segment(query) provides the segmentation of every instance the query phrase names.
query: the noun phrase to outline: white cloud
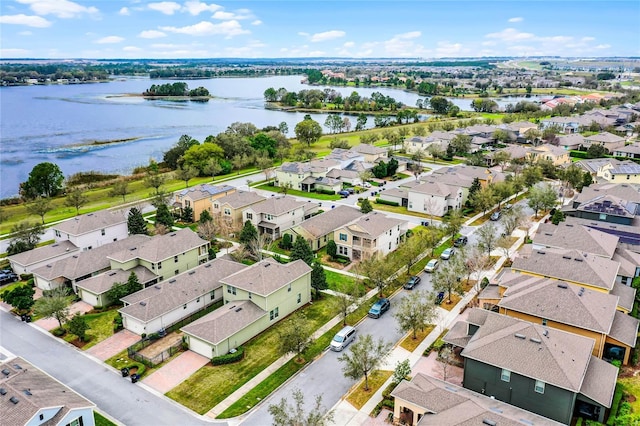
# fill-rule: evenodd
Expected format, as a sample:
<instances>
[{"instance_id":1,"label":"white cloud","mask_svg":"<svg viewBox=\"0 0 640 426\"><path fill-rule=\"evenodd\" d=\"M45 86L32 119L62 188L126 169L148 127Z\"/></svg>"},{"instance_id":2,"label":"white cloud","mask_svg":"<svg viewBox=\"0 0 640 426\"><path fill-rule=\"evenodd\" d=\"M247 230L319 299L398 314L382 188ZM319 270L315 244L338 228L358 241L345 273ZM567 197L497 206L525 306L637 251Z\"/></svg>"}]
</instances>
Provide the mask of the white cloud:
<instances>
[{"instance_id":1,"label":"white cloud","mask_svg":"<svg viewBox=\"0 0 640 426\"><path fill-rule=\"evenodd\" d=\"M181 9L181 6L175 2L171 2L166 1L162 2L154 3L149 3L148 6L149 9L160 12L166 15L172 15Z\"/></svg>"},{"instance_id":2,"label":"white cloud","mask_svg":"<svg viewBox=\"0 0 640 426\"><path fill-rule=\"evenodd\" d=\"M326 56L326 52L318 50L314 51L310 51L307 56L310 57L317 57Z\"/></svg>"},{"instance_id":3,"label":"white cloud","mask_svg":"<svg viewBox=\"0 0 640 426\"><path fill-rule=\"evenodd\" d=\"M119 43L125 40L123 37L117 36L108 36L101 38L94 42L100 44L112 44Z\"/></svg>"},{"instance_id":4,"label":"white cloud","mask_svg":"<svg viewBox=\"0 0 640 426\"><path fill-rule=\"evenodd\" d=\"M594 49L599 49L599 50L603 49L607 49L611 47L611 45L607 44L600 44L596 46L595 45Z\"/></svg>"},{"instance_id":5,"label":"white cloud","mask_svg":"<svg viewBox=\"0 0 640 426\"><path fill-rule=\"evenodd\" d=\"M298 32L297 34L301 36L305 37L309 36L309 33L305 32Z\"/></svg>"},{"instance_id":6,"label":"white cloud","mask_svg":"<svg viewBox=\"0 0 640 426\"><path fill-rule=\"evenodd\" d=\"M90 14L90 15L99 13L98 9L94 7L87 7L68 0L16 0L20 3L30 5L30 7L37 15L47 15L51 14L59 18L74 18L86 14Z\"/></svg>"},{"instance_id":7,"label":"white cloud","mask_svg":"<svg viewBox=\"0 0 640 426\"><path fill-rule=\"evenodd\" d=\"M223 35L228 38L239 35L251 33L248 30L244 30L240 24L234 20L227 21L217 24L212 24L211 22L205 21L190 26L180 27L173 27L169 26L160 28L161 30L174 33L191 35L194 36Z\"/></svg>"},{"instance_id":8,"label":"white cloud","mask_svg":"<svg viewBox=\"0 0 640 426\"><path fill-rule=\"evenodd\" d=\"M146 30L141 32L141 33L137 36L141 38L152 39L166 37L166 34L163 32L155 30Z\"/></svg>"},{"instance_id":9,"label":"white cloud","mask_svg":"<svg viewBox=\"0 0 640 426\"><path fill-rule=\"evenodd\" d=\"M183 10L184 10L191 14L195 16L201 13L206 11L211 12L215 12L223 7L216 4L208 4L195 0L185 2Z\"/></svg>"},{"instance_id":10,"label":"white cloud","mask_svg":"<svg viewBox=\"0 0 640 426\"><path fill-rule=\"evenodd\" d=\"M485 37L488 38L498 39L505 42L515 42L523 40L527 40L535 38L535 35L530 33L521 32L513 28L508 28L499 32L486 34Z\"/></svg>"},{"instance_id":11,"label":"white cloud","mask_svg":"<svg viewBox=\"0 0 640 426\"><path fill-rule=\"evenodd\" d=\"M436 52L438 56L445 56L449 57L454 56L458 56L463 52L463 48L462 44L458 43L451 43L447 41L441 41L437 43Z\"/></svg>"},{"instance_id":12,"label":"white cloud","mask_svg":"<svg viewBox=\"0 0 640 426\"><path fill-rule=\"evenodd\" d=\"M118 13L120 15L126 16L130 15L130 12L128 8L126 7L122 7Z\"/></svg>"},{"instance_id":13,"label":"white cloud","mask_svg":"<svg viewBox=\"0 0 640 426\"><path fill-rule=\"evenodd\" d=\"M29 55L30 51L26 49L14 48L3 48L1 49L0 50L0 56L6 58L22 56Z\"/></svg>"},{"instance_id":14,"label":"white cloud","mask_svg":"<svg viewBox=\"0 0 640 426\"><path fill-rule=\"evenodd\" d=\"M409 32L401 34L395 36L394 39L412 39L417 38L421 36L421 32L419 31L411 31L413 32Z\"/></svg>"},{"instance_id":15,"label":"white cloud","mask_svg":"<svg viewBox=\"0 0 640 426\"><path fill-rule=\"evenodd\" d=\"M30 36L34 34L30 31L22 31L18 33L19 35L24 36Z\"/></svg>"},{"instance_id":16,"label":"white cloud","mask_svg":"<svg viewBox=\"0 0 640 426\"><path fill-rule=\"evenodd\" d=\"M343 31L337 30L332 30L330 31L329 31L318 33L312 35L310 41L313 42L321 42L343 37L347 34Z\"/></svg>"},{"instance_id":17,"label":"white cloud","mask_svg":"<svg viewBox=\"0 0 640 426\"><path fill-rule=\"evenodd\" d=\"M32 16L21 14L16 15L6 15L0 16L0 23L5 24L24 25L29 27L44 28L51 26L52 23L46 19L39 16Z\"/></svg>"},{"instance_id":18,"label":"white cloud","mask_svg":"<svg viewBox=\"0 0 640 426\"><path fill-rule=\"evenodd\" d=\"M126 52L140 52L144 50L140 48L135 46L124 46L122 50Z\"/></svg>"},{"instance_id":19,"label":"white cloud","mask_svg":"<svg viewBox=\"0 0 640 426\"><path fill-rule=\"evenodd\" d=\"M583 42L588 42L593 41L596 39L593 37L582 37L581 40Z\"/></svg>"},{"instance_id":20,"label":"white cloud","mask_svg":"<svg viewBox=\"0 0 640 426\"><path fill-rule=\"evenodd\" d=\"M235 14L230 12L220 11L216 11L212 16L212 18L222 20L230 20L235 18Z\"/></svg>"},{"instance_id":21,"label":"white cloud","mask_svg":"<svg viewBox=\"0 0 640 426\"><path fill-rule=\"evenodd\" d=\"M262 24L263 22L260 20L253 20L255 21L251 22L251 25L256 26L258 26Z\"/></svg>"},{"instance_id":22,"label":"white cloud","mask_svg":"<svg viewBox=\"0 0 640 426\"><path fill-rule=\"evenodd\" d=\"M514 17L509 19L508 18L508 22L513 23L522 22L524 19L521 17Z\"/></svg>"},{"instance_id":23,"label":"white cloud","mask_svg":"<svg viewBox=\"0 0 640 426\"><path fill-rule=\"evenodd\" d=\"M354 47L355 45L355 43L351 41L347 42L346 41L343 45L343 47L348 48Z\"/></svg>"}]
</instances>

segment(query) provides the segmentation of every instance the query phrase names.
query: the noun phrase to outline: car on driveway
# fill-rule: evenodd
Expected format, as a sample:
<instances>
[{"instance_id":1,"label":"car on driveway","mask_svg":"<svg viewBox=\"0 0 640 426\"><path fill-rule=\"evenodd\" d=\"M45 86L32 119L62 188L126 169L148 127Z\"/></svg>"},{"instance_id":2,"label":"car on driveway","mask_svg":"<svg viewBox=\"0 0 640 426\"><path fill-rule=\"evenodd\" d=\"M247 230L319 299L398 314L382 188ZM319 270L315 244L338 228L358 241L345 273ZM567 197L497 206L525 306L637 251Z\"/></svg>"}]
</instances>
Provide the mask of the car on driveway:
<instances>
[{"instance_id":1,"label":"car on driveway","mask_svg":"<svg viewBox=\"0 0 640 426\"><path fill-rule=\"evenodd\" d=\"M460 236L454 241L453 246L456 247L461 247L467 244L468 242L468 237L466 236Z\"/></svg>"},{"instance_id":2,"label":"car on driveway","mask_svg":"<svg viewBox=\"0 0 640 426\"><path fill-rule=\"evenodd\" d=\"M2 273L0 273L0 285L16 282L19 280L19 276L16 274L12 272L8 272L2 271Z\"/></svg>"},{"instance_id":3,"label":"car on driveway","mask_svg":"<svg viewBox=\"0 0 640 426\"><path fill-rule=\"evenodd\" d=\"M437 259L431 259L426 265L424 269L425 272L434 272L437 268L439 265L439 263Z\"/></svg>"},{"instance_id":4,"label":"car on driveway","mask_svg":"<svg viewBox=\"0 0 640 426\"><path fill-rule=\"evenodd\" d=\"M501 216L501 212L499 211L495 211L495 212L491 214L490 219L491 221L495 221L499 220Z\"/></svg>"},{"instance_id":5,"label":"car on driveway","mask_svg":"<svg viewBox=\"0 0 640 426\"><path fill-rule=\"evenodd\" d=\"M421 278L418 276L411 276L406 283L403 288L409 290L411 290L421 282Z\"/></svg>"},{"instance_id":6,"label":"car on driveway","mask_svg":"<svg viewBox=\"0 0 640 426\"><path fill-rule=\"evenodd\" d=\"M441 259L445 260L449 260L455 253L455 249L453 248L446 248L441 254Z\"/></svg>"},{"instance_id":7,"label":"car on driveway","mask_svg":"<svg viewBox=\"0 0 640 426\"><path fill-rule=\"evenodd\" d=\"M390 301L386 298L381 298L373 304L368 313L368 316L374 318L378 318L390 308Z\"/></svg>"}]
</instances>

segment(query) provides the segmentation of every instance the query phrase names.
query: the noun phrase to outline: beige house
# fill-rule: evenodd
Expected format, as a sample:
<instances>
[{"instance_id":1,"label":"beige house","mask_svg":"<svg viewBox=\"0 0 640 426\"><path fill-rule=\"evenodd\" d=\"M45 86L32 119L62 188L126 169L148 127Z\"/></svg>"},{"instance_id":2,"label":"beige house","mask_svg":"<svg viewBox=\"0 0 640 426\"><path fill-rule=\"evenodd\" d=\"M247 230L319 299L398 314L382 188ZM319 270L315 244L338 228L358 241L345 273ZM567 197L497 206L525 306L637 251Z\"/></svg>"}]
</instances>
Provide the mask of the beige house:
<instances>
[{"instance_id":1,"label":"beige house","mask_svg":"<svg viewBox=\"0 0 640 426\"><path fill-rule=\"evenodd\" d=\"M567 151L572 150L576 150L585 145L585 141L584 137L579 133L571 133L573 134L564 135L557 137L558 146Z\"/></svg>"},{"instance_id":2,"label":"beige house","mask_svg":"<svg viewBox=\"0 0 640 426\"><path fill-rule=\"evenodd\" d=\"M294 197L286 196L273 196L244 209L242 213L243 218L243 222L250 221L258 230L260 234L266 233L271 236L274 240L280 238L283 232L311 217L319 208L317 203L297 201Z\"/></svg>"},{"instance_id":3,"label":"beige house","mask_svg":"<svg viewBox=\"0 0 640 426\"><path fill-rule=\"evenodd\" d=\"M363 260L368 259L376 255L384 256L395 250L404 239L408 226L408 222L403 220L388 217L381 213L377 212L371 212L348 224L340 227L334 231L334 240L337 246L337 253L352 260Z\"/></svg>"},{"instance_id":4,"label":"beige house","mask_svg":"<svg viewBox=\"0 0 640 426\"><path fill-rule=\"evenodd\" d=\"M549 144L544 144L539 146L530 148L527 151L526 158L532 161L538 161L542 159L550 161L556 166L566 165L571 163L571 160L569 156L569 152L560 147Z\"/></svg>"},{"instance_id":5,"label":"beige house","mask_svg":"<svg viewBox=\"0 0 640 426\"><path fill-rule=\"evenodd\" d=\"M462 188L458 186L451 186L444 183L436 182L424 182L407 190L408 199L408 203L407 207L408 211L413 211L441 217L450 210L461 208L463 201L464 192Z\"/></svg>"},{"instance_id":6,"label":"beige house","mask_svg":"<svg viewBox=\"0 0 640 426\"><path fill-rule=\"evenodd\" d=\"M239 226L243 224L242 211L245 209L260 202L265 200L266 198L260 195L255 192L238 190L236 192L214 200L212 206L213 216L221 217L232 222L234 225Z\"/></svg>"},{"instance_id":7,"label":"beige house","mask_svg":"<svg viewBox=\"0 0 640 426\"><path fill-rule=\"evenodd\" d=\"M297 236L301 236L310 243L312 250L318 250L327 245L327 242L334 239L334 231L338 228L354 221L363 216L359 209L343 205L339 206L320 214L314 216L291 228L284 232L284 234L290 234L293 242Z\"/></svg>"},{"instance_id":8,"label":"beige house","mask_svg":"<svg viewBox=\"0 0 640 426\"><path fill-rule=\"evenodd\" d=\"M287 162L282 164L276 171L275 185L282 187L286 186L295 190L310 192L314 189L313 184L316 178L322 178L326 176L329 171L340 168L340 161L331 159L320 159L307 162Z\"/></svg>"},{"instance_id":9,"label":"beige house","mask_svg":"<svg viewBox=\"0 0 640 426\"><path fill-rule=\"evenodd\" d=\"M364 161L368 163L374 163L378 160L382 160L386 161L388 157L387 149L368 144L359 144L349 149L352 151L362 155L364 157Z\"/></svg>"},{"instance_id":10,"label":"beige house","mask_svg":"<svg viewBox=\"0 0 640 426\"><path fill-rule=\"evenodd\" d=\"M223 285L223 296L225 304L220 308L181 329L184 333L190 350L208 358L223 355L236 348L311 301L311 268L301 260L282 265L270 257L219 280Z\"/></svg>"},{"instance_id":11,"label":"beige house","mask_svg":"<svg viewBox=\"0 0 640 426\"><path fill-rule=\"evenodd\" d=\"M616 149L624 147L625 143L625 139L619 136L612 134L608 132L602 132L597 134L585 137L583 145L587 148L592 145L601 145L609 151L613 153Z\"/></svg>"},{"instance_id":12,"label":"beige house","mask_svg":"<svg viewBox=\"0 0 640 426\"><path fill-rule=\"evenodd\" d=\"M173 207L181 209L189 207L193 210L193 217L194 221L198 221L202 212L206 210L213 215L212 205L215 200L233 193L237 190L235 187L228 185L219 185L201 184L175 193Z\"/></svg>"},{"instance_id":13,"label":"beige house","mask_svg":"<svg viewBox=\"0 0 640 426\"><path fill-rule=\"evenodd\" d=\"M640 164L638 164L629 160L621 161L614 161L612 160L600 168L597 173L597 176L603 178L603 179L613 183L625 183L640 184Z\"/></svg>"}]
</instances>

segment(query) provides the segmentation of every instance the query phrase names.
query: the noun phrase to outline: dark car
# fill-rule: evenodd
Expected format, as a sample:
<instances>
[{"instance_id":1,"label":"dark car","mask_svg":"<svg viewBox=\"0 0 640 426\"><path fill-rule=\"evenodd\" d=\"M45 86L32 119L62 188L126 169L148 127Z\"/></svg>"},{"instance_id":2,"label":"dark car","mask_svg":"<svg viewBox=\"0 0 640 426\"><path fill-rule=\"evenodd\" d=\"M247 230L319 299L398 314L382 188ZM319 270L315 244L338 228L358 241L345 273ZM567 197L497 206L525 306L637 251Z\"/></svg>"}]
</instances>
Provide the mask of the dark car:
<instances>
[{"instance_id":1,"label":"dark car","mask_svg":"<svg viewBox=\"0 0 640 426\"><path fill-rule=\"evenodd\" d=\"M0 285L8 284L9 283L17 282L19 279L18 275L12 272L8 273L4 273L0 274Z\"/></svg>"},{"instance_id":2,"label":"dark car","mask_svg":"<svg viewBox=\"0 0 640 426\"><path fill-rule=\"evenodd\" d=\"M468 242L468 237L466 236L462 236L458 238L453 242L454 247L460 247L466 245Z\"/></svg>"},{"instance_id":3,"label":"dark car","mask_svg":"<svg viewBox=\"0 0 640 426\"><path fill-rule=\"evenodd\" d=\"M499 211L495 211L495 212L491 214L490 219L491 221L495 221L499 220L501 216L501 212Z\"/></svg>"},{"instance_id":4,"label":"dark car","mask_svg":"<svg viewBox=\"0 0 640 426\"><path fill-rule=\"evenodd\" d=\"M338 195L339 195L343 198L345 198L349 196L350 195L349 191L345 190L340 190L342 191L338 191Z\"/></svg>"},{"instance_id":5,"label":"dark car","mask_svg":"<svg viewBox=\"0 0 640 426\"><path fill-rule=\"evenodd\" d=\"M411 276L407 282L404 286L404 289L411 290L421 282L421 278L417 276Z\"/></svg>"},{"instance_id":6,"label":"dark car","mask_svg":"<svg viewBox=\"0 0 640 426\"><path fill-rule=\"evenodd\" d=\"M368 316L374 318L380 318L380 316L390 308L390 302L387 298L382 298L377 301L374 304L370 309L368 313Z\"/></svg>"}]
</instances>

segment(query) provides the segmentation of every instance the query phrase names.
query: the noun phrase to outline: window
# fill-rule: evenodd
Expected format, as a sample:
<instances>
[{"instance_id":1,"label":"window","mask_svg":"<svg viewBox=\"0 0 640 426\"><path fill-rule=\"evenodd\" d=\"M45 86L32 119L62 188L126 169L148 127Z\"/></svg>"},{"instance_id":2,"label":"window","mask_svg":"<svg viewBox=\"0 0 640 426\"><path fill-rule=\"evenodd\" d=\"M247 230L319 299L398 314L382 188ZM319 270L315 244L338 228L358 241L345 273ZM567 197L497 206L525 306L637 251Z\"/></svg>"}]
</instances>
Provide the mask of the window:
<instances>
[{"instance_id":1,"label":"window","mask_svg":"<svg viewBox=\"0 0 640 426\"><path fill-rule=\"evenodd\" d=\"M273 320L279 316L279 308L275 308L275 309L270 311L270 320Z\"/></svg>"},{"instance_id":2,"label":"window","mask_svg":"<svg viewBox=\"0 0 640 426\"><path fill-rule=\"evenodd\" d=\"M292 286L290 282L288 285L288 292L291 292Z\"/></svg>"},{"instance_id":3,"label":"window","mask_svg":"<svg viewBox=\"0 0 640 426\"><path fill-rule=\"evenodd\" d=\"M348 249L347 247L339 246L338 247L338 254L348 256Z\"/></svg>"},{"instance_id":4,"label":"window","mask_svg":"<svg viewBox=\"0 0 640 426\"><path fill-rule=\"evenodd\" d=\"M543 326L547 326L547 319L542 319L542 324Z\"/></svg>"},{"instance_id":5,"label":"window","mask_svg":"<svg viewBox=\"0 0 640 426\"><path fill-rule=\"evenodd\" d=\"M43 420L44 419L44 415L43 414L39 414L39 420Z\"/></svg>"},{"instance_id":6,"label":"window","mask_svg":"<svg viewBox=\"0 0 640 426\"><path fill-rule=\"evenodd\" d=\"M179 269L175 269L177 270L174 270L174 275L178 275L179 273Z\"/></svg>"},{"instance_id":7,"label":"window","mask_svg":"<svg viewBox=\"0 0 640 426\"><path fill-rule=\"evenodd\" d=\"M390 241L388 245L389 250L391 250L392 244Z\"/></svg>"},{"instance_id":8,"label":"window","mask_svg":"<svg viewBox=\"0 0 640 426\"><path fill-rule=\"evenodd\" d=\"M216 203L213 205L214 209L219 209L219 204Z\"/></svg>"},{"instance_id":9,"label":"window","mask_svg":"<svg viewBox=\"0 0 640 426\"><path fill-rule=\"evenodd\" d=\"M236 288L232 286L227 286L227 292L230 294L236 295Z\"/></svg>"},{"instance_id":10,"label":"window","mask_svg":"<svg viewBox=\"0 0 640 426\"><path fill-rule=\"evenodd\" d=\"M348 241L348 237L347 234L341 233L339 235L339 240L342 241Z\"/></svg>"},{"instance_id":11,"label":"window","mask_svg":"<svg viewBox=\"0 0 640 426\"><path fill-rule=\"evenodd\" d=\"M183 309L187 309L187 304L184 304L183 307Z\"/></svg>"},{"instance_id":12,"label":"window","mask_svg":"<svg viewBox=\"0 0 640 426\"><path fill-rule=\"evenodd\" d=\"M104 236L106 234L105 229L102 229L101 231L101 235Z\"/></svg>"},{"instance_id":13,"label":"window","mask_svg":"<svg viewBox=\"0 0 640 426\"><path fill-rule=\"evenodd\" d=\"M162 268L162 263L160 262L158 262L157 267L158 270Z\"/></svg>"},{"instance_id":14,"label":"window","mask_svg":"<svg viewBox=\"0 0 640 426\"><path fill-rule=\"evenodd\" d=\"M251 299L252 299L252 293L248 292L248 298Z\"/></svg>"},{"instance_id":15,"label":"window","mask_svg":"<svg viewBox=\"0 0 640 426\"><path fill-rule=\"evenodd\" d=\"M510 371L505 369L502 369L501 376L501 380L505 382L510 382Z\"/></svg>"},{"instance_id":16,"label":"window","mask_svg":"<svg viewBox=\"0 0 640 426\"><path fill-rule=\"evenodd\" d=\"M200 299L199 296L196 301L196 303L199 303Z\"/></svg>"},{"instance_id":17,"label":"window","mask_svg":"<svg viewBox=\"0 0 640 426\"><path fill-rule=\"evenodd\" d=\"M224 210L224 215L229 216L231 215L231 213L230 209L226 208Z\"/></svg>"},{"instance_id":18,"label":"window","mask_svg":"<svg viewBox=\"0 0 640 426\"><path fill-rule=\"evenodd\" d=\"M253 214L251 213L246 213L246 219L248 220L252 220L253 218Z\"/></svg>"},{"instance_id":19,"label":"window","mask_svg":"<svg viewBox=\"0 0 640 426\"><path fill-rule=\"evenodd\" d=\"M83 426L83 419L84 418L80 417L76 419L67 424L67 426Z\"/></svg>"},{"instance_id":20,"label":"window","mask_svg":"<svg viewBox=\"0 0 640 426\"><path fill-rule=\"evenodd\" d=\"M215 291L211 291L210 294L210 299L213 300L214 300L215 295Z\"/></svg>"},{"instance_id":21,"label":"window","mask_svg":"<svg viewBox=\"0 0 640 426\"><path fill-rule=\"evenodd\" d=\"M178 263L178 256L176 256L178 255L174 256L174 263Z\"/></svg>"},{"instance_id":22,"label":"window","mask_svg":"<svg viewBox=\"0 0 640 426\"><path fill-rule=\"evenodd\" d=\"M57 237L61 237L61 235L60 231L56 230L55 231L55 236Z\"/></svg>"},{"instance_id":23,"label":"window","mask_svg":"<svg viewBox=\"0 0 640 426\"><path fill-rule=\"evenodd\" d=\"M544 394L545 387L545 383L543 381L537 380L536 380L534 389L536 393Z\"/></svg>"},{"instance_id":24,"label":"window","mask_svg":"<svg viewBox=\"0 0 640 426\"><path fill-rule=\"evenodd\" d=\"M301 293L298 293L297 300L298 305L300 302L301 304Z\"/></svg>"}]
</instances>

